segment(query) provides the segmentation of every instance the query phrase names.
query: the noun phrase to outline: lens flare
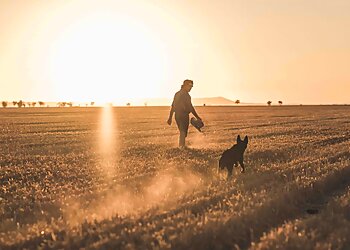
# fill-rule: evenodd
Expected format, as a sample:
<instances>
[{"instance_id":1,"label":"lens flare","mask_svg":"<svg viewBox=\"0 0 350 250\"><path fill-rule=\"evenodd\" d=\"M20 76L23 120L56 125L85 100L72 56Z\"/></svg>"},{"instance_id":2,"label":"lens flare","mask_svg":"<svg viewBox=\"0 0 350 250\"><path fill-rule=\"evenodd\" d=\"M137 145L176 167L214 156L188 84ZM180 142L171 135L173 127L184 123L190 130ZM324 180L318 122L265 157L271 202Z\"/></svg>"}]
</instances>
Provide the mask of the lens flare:
<instances>
[{"instance_id":1,"label":"lens flare","mask_svg":"<svg viewBox=\"0 0 350 250\"><path fill-rule=\"evenodd\" d=\"M107 105L101 109L101 114L100 118L99 141L99 151L101 159L101 163L102 169L105 175L112 177L115 172L115 162L117 158L118 154L117 149L117 129L114 116L113 109L111 105Z\"/></svg>"}]
</instances>

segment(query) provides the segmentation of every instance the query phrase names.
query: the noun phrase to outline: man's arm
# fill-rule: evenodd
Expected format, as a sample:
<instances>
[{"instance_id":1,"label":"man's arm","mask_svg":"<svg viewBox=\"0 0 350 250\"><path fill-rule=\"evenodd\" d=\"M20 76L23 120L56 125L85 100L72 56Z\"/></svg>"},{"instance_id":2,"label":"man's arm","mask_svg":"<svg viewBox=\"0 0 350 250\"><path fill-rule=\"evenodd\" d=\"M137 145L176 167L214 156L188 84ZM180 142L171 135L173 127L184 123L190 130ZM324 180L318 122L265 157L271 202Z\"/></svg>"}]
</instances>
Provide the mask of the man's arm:
<instances>
[{"instance_id":1,"label":"man's arm","mask_svg":"<svg viewBox=\"0 0 350 250\"><path fill-rule=\"evenodd\" d=\"M197 113L194 107L193 106L192 104L192 108L191 112L197 119L201 120L201 119Z\"/></svg>"},{"instance_id":2,"label":"man's arm","mask_svg":"<svg viewBox=\"0 0 350 250\"><path fill-rule=\"evenodd\" d=\"M198 119L201 120L201 119L197 113L193 105L192 104L190 95L188 99L188 103L187 105L191 108L189 108L191 113Z\"/></svg>"},{"instance_id":3,"label":"man's arm","mask_svg":"<svg viewBox=\"0 0 350 250\"><path fill-rule=\"evenodd\" d=\"M171 106L170 112L169 113L169 117L167 121L167 122L170 126L172 122L172 118L174 113L174 100Z\"/></svg>"}]
</instances>

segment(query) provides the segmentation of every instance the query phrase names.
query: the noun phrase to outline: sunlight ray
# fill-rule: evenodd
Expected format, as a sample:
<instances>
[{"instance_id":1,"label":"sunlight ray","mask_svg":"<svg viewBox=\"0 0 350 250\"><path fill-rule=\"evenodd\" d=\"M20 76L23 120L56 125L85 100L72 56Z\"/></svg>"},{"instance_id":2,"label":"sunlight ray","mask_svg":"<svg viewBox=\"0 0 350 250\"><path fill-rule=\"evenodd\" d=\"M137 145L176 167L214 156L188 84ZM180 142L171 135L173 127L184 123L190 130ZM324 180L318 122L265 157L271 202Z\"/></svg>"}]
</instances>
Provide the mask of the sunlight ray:
<instances>
[{"instance_id":1,"label":"sunlight ray","mask_svg":"<svg viewBox=\"0 0 350 250\"><path fill-rule=\"evenodd\" d=\"M114 175L114 163L117 157L117 131L113 109L111 105L107 105L101 109L100 121L99 136L99 152L101 159L101 163L103 172L108 176Z\"/></svg>"}]
</instances>

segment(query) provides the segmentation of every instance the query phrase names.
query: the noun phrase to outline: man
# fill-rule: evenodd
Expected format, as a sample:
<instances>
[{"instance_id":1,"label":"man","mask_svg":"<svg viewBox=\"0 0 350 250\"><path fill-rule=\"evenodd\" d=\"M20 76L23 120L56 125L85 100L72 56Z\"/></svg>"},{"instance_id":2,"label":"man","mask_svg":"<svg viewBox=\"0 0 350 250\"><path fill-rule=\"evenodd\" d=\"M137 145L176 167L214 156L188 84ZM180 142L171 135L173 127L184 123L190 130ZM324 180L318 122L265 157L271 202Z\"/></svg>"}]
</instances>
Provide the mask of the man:
<instances>
[{"instance_id":1,"label":"man","mask_svg":"<svg viewBox=\"0 0 350 250\"><path fill-rule=\"evenodd\" d=\"M185 139L187 135L189 124L189 114L192 113L197 119L201 120L194 108L191 102L191 97L189 94L193 86L193 80L185 80L182 85L180 90L175 95L172 104L169 116L167 123L171 126L173 114L175 111L175 119L180 133L179 140L179 147L185 147Z\"/></svg>"}]
</instances>

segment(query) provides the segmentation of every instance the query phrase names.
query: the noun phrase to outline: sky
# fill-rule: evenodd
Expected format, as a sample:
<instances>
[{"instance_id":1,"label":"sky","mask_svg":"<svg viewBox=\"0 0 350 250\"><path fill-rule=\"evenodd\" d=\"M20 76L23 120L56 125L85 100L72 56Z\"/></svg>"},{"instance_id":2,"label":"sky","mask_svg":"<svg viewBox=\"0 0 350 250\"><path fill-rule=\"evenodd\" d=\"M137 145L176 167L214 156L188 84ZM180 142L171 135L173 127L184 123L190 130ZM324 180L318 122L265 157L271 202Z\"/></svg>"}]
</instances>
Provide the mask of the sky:
<instances>
[{"instance_id":1,"label":"sky","mask_svg":"<svg viewBox=\"0 0 350 250\"><path fill-rule=\"evenodd\" d=\"M0 0L0 100L50 101L125 102L139 98L172 98L186 78L194 81L191 97L212 97L221 96L234 100L238 99L243 103L265 103L269 100L276 104L279 100L286 104L337 104L350 103L350 69L350 0L217 0L130 0L126 1L108 0Z\"/></svg>"}]
</instances>

